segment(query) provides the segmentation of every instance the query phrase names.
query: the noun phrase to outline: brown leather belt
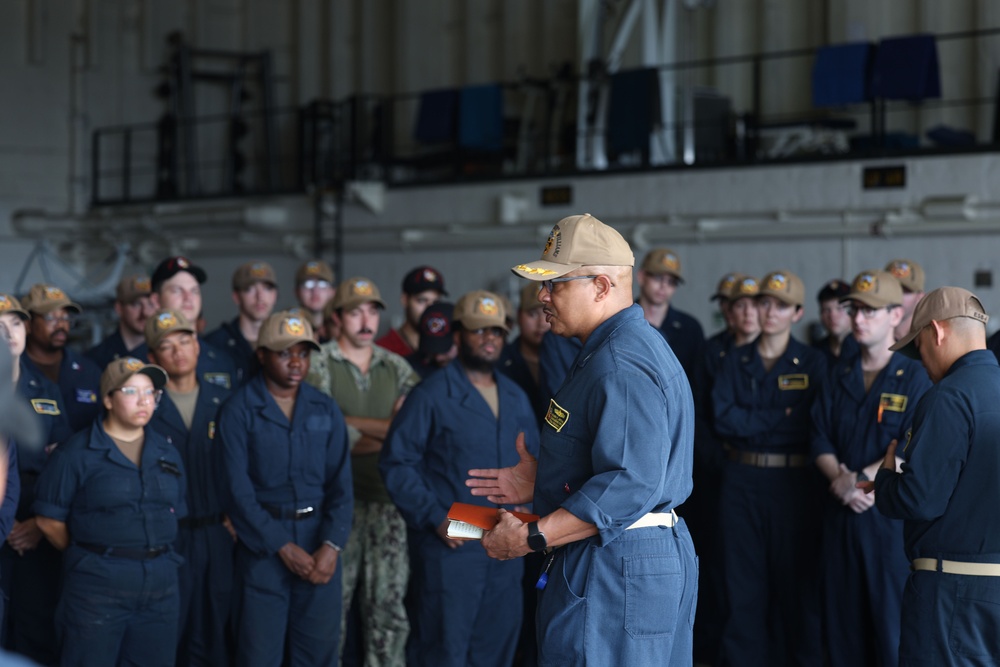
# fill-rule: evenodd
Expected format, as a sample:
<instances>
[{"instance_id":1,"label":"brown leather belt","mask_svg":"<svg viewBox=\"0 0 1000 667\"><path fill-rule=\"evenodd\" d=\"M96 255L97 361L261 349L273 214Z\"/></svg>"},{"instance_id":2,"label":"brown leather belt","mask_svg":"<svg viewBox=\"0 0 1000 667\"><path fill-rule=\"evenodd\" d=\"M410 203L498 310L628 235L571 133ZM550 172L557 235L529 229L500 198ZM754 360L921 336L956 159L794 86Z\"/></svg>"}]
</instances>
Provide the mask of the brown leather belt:
<instances>
[{"instance_id":1,"label":"brown leather belt","mask_svg":"<svg viewBox=\"0 0 1000 667\"><path fill-rule=\"evenodd\" d=\"M805 467L809 462L808 456L803 454L792 454L761 452L751 452L732 449L728 449L727 454L727 460L746 465L763 468L792 468Z\"/></svg>"}]
</instances>

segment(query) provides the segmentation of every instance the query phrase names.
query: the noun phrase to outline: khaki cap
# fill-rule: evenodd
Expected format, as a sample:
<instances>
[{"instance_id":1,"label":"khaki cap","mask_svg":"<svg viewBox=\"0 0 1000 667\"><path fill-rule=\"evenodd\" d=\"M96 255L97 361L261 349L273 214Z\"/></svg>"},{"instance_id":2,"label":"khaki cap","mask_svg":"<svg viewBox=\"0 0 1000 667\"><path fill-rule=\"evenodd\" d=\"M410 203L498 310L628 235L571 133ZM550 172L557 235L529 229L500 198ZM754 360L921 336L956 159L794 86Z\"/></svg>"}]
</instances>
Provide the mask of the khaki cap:
<instances>
[{"instance_id":1,"label":"khaki cap","mask_svg":"<svg viewBox=\"0 0 1000 667\"><path fill-rule=\"evenodd\" d=\"M452 318L454 322L460 323L465 330L472 330L493 327L498 327L509 333L509 329L506 322L506 312L501 298L496 294L482 290L477 290L463 295L458 301L455 306Z\"/></svg>"},{"instance_id":2,"label":"khaki cap","mask_svg":"<svg viewBox=\"0 0 1000 667\"><path fill-rule=\"evenodd\" d=\"M77 313L81 313L82 309L79 305L71 301L62 289L44 284L37 284L32 286L28 293L22 300L22 305L24 309L32 313L47 314L62 308L72 310Z\"/></svg>"},{"instance_id":3,"label":"khaki cap","mask_svg":"<svg viewBox=\"0 0 1000 667\"><path fill-rule=\"evenodd\" d=\"M729 299L733 288L741 280L747 276L738 272L729 272L722 277L717 285L715 293L710 297L709 301Z\"/></svg>"},{"instance_id":4,"label":"khaki cap","mask_svg":"<svg viewBox=\"0 0 1000 667\"><path fill-rule=\"evenodd\" d=\"M116 289L116 297L119 302L123 304L131 304L143 297L149 296L152 292L150 276L143 274L138 274L125 277L120 280Z\"/></svg>"},{"instance_id":5,"label":"khaki cap","mask_svg":"<svg viewBox=\"0 0 1000 667\"><path fill-rule=\"evenodd\" d=\"M726 298L731 301L735 301L741 298L752 298L757 296L760 292L760 287L758 281L754 278L750 276L743 276L733 284Z\"/></svg>"},{"instance_id":6,"label":"khaki cap","mask_svg":"<svg viewBox=\"0 0 1000 667\"><path fill-rule=\"evenodd\" d=\"M960 317L970 318L986 324L989 318L981 301L969 291L959 287L943 287L934 290L923 297L915 307L909 332L888 349L898 351L912 358L919 359L920 355L913 342L917 335L933 321L940 321Z\"/></svg>"},{"instance_id":7,"label":"khaki cap","mask_svg":"<svg viewBox=\"0 0 1000 667\"><path fill-rule=\"evenodd\" d=\"M893 274L899 281L903 289L910 292L923 292L925 284L925 276L924 271L920 265L908 259L894 259L886 265L885 270Z\"/></svg>"},{"instance_id":8,"label":"khaki cap","mask_svg":"<svg viewBox=\"0 0 1000 667\"><path fill-rule=\"evenodd\" d=\"M619 232L589 214L565 217L555 225L549 235L540 260L515 266L511 270L516 274L533 281L542 281L562 276L584 266L635 266L634 256L628 244Z\"/></svg>"},{"instance_id":9,"label":"khaki cap","mask_svg":"<svg viewBox=\"0 0 1000 667\"><path fill-rule=\"evenodd\" d=\"M296 287L309 280L322 280L328 282L332 287L334 283L334 277L332 268L325 261L314 259L303 263L298 269L295 276Z\"/></svg>"},{"instance_id":10,"label":"khaki cap","mask_svg":"<svg viewBox=\"0 0 1000 667\"><path fill-rule=\"evenodd\" d=\"M538 308L544 307L544 303L539 300L540 287L537 283L529 282L521 289L519 299L519 311L526 312Z\"/></svg>"},{"instance_id":11,"label":"khaki cap","mask_svg":"<svg viewBox=\"0 0 1000 667\"><path fill-rule=\"evenodd\" d=\"M879 308L896 305L902 305L902 288L898 279L892 274L887 271L867 270L859 273L852 283L851 290L846 296L841 297L838 301L856 301L872 308Z\"/></svg>"},{"instance_id":12,"label":"khaki cap","mask_svg":"<svg viewBox=\"0 0 1000 667\"><path fill-rule=\"evenodd\" d=\"M123 387L130 378L140 373L148 376L157 390L161 389L166 385L168 377L164 369L156 365L146 363L134 357L121 357L110 362L102 374L100 381L100 388L101 396L106 396L112 392Z\"/></svg>"},{"instance_id":13,"label":"khaki cap","mask_svg":"<svg viewBox=\"0 0 1000 667\"><path fill-rule=\"evenodd\" d=\"M177 310L162 309L157 311L153 316L147 318L144 327L145 340L149 349L155 351L161 341L170 334L179 331L197 334L197 329Z\"/></svg>"},{"instance_id":14,"label":"khaki cap","mask_svg":"<svg viewBox=\"0 0 1000 667\"><path fill-rule=\"evenodd\" d=\"M256 347L279 352L284 351L299 343L305 343L315 351L321 351L320 345L313 339L313 329L309 319L286 311L271 314L264 322L259 331Z\"/></svg>"},{"instance_id":15,"label":"khaki cap","mask_svg":"<svg viewBox=\"0 0 1000 667\"><path fill-rule=\"evenodd\" d=\"M353 277L342 282L337 288L336 294L330 303L331 310L343 309L349 310L365 303L374 303L385 310L386 305L382 298L379 290L375 283L364 277Z\"/></svg>"},{"instance_id":16,"label":"khaki cap","mask_svg":"<svg viewBox=\"0 0 1000 667\"><path fill-rule=\"evenodd\" d=\"M803 306L804 302L805 291L803 282L799 277L787 270L778 270L767 274L759 283L759 296L772 296L790 305Z\"/></svg>"},{"instance_id":17,"label":"khaki cap","mask_svg":"<svg viewBox=\"0 0 1000 667\"><path fill-rule=\"evenodd\" d=\"M234 291L242 291L247 289L256 283L262 282L276 288L278 285L275 272L271 265L265 262L259 261L253 261L244 264L237 268L232 277L232 286Z\"/></svg>"},{"instance_id":18,"label":"khaki cap","mask_svg":"<svg viewBox=\"0 0 1000 667\"><path fill-rule=\"evenodd\" d=\"M671 248L658 248L650 251L646 256L642 264L641 270L651 275L662 275L666 274L672 276L682 283L684 282L682 273L681 262L677 254Z\"/></svg>"},{"instance_id":19,"label":"khaki cap","mask_svg":"<svg viewBox=\"0 0 1000 667\"><path fill-rule=\"evenodd\" d=\"M31 317L30 313L22 307L21 303L12 295L0 293L0 315L10 313L18 314L22 320L29 320Z\"/></svg>"}]
</instances>

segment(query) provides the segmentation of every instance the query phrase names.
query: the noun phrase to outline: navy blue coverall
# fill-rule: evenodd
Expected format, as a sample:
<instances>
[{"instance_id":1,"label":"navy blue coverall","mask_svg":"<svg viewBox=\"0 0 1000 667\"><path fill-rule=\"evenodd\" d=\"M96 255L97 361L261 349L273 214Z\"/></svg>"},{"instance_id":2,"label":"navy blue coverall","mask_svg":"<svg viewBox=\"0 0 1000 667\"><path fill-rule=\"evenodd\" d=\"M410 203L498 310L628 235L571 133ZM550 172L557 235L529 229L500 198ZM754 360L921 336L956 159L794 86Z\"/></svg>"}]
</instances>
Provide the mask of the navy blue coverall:
<instances>
[{"instance_id":1,"label":"navy blue coverall","mask_svg":"<svg viewBox=\"0 0 1000 667\"><path fill-rule=\"evenodd\" d=\"M139 467L129 461L105 431L102 420L95 420L90 429L80 432L56 449L38 480L34 510L38 515L65 522L71 542L64 555L64 584L57 617L61 638L61 665L103 667L113 665L173 667L175 660L179 606L178 568L184 560L173 550L179 519L186 515L184 466L178 450L147 425Z\"/></svg>"},{"instance_id":2,"label":"navy blue coverall","mask_svg":"<svg viewBox=\"0 0 1000 667\"><path fill-rule=\"evenodd\" d=\"M692 542L683 519L671 528L656 526L627 529L649 512L668 512L682 503L690 494L694 423L693 398L682 367L660 334L645 321L641 307L634 305L605 320L591 334L552 401L542 429L534 494L534 511L542 517L560 508L597 527L598 534L554 550L545 589L539 595L537 618L539 665L593 664L598 665L690 665L698 567Z\"/></svg>"},{"instance_id":3,"label":"navy blue coverall","mask_svg":"<svg viewBox=\"0 0 1000 667\"><path fill-rule=\"evenodd\" d=\"M521 625L523 564L520 559L501 562L490 558L478 544L468 543L454 550L445 545L435 530L446 518L453 501L492 506L485 498L473 497L465 482L469 468L514 466L519 460L514 444L518 433L523 432L529 452L538 452L538 431L533 410L524 392L510 379L495 371L499 404L499 420L469 379L461 362L456 360L412 389L387 434L379 465L387 490L407 524L411 564L411 580L415 587L417 657L428 667L487 665L506 667L512 663Z\"/></svg>"},{"instance_id":4,"label":"navy blue coverall","mask_svg":"<svg viewBox=\"0 0 1000 667\"><path fill-rule=\"evenodd\" d=\"M168 394L164 394L150 422L150 427L165 437L180 453L187 473L186 496L188 516L180 521L175 549L185 560L179 571L180 607L178 665L229 665L232 646L227 639L232 602L234 541L223 523L224 517L213 458L219 408L230 392L222 387L201 382L190 430L185 426L180 413Z\"/></svg>"},{"instance_id":5,"label":"navy blue coverall","mask_svg":"<svg viewBox=\"0 0 1000 667\"><path fill-rule=\"evenodd\" d=\"M722 664L751 666L792 664L806 666L822 664L818 596L819 518L823 491L822 477L809 460L810 410L815 393L829 371L821 353L791 338L785 351L766 372L755 342L737 348L726 356L717 373L712 391L716 433L726 441L727 460L722 472L719 522L727 612L722 641Z\"/></svg>"},{"instance_id":6,"label":"navy blue coverall","mask_svg":"<svg viewBox=\"0 0 1000 667\"><path fill-rule=\"evenodd\" d=\"M239 317L231 321L222 323L217 329L207 335L204 340L218 350L228 354L236 373L236 380L234 388L248 381L259 369L259 364L256 358L254 349L243 335L239 327Z\"/></svg>"},{"instance_id":7,"label":"navy blue coverall","mask_svg":"<svg viewBox=\"0 0 1000 667\"><path fill-rule=\"evenodd\" d=\"M94 419L100 414L102 407L99 398L100 379L103 369L99 369L90 359L72 349L66 347L59 368L58 386L63 400L69 425L73 433L89 428ZM25 354L22 358L23 365L28 367L38 375L45 375Z\"/></svg>"},{"instance_id":8,"label":"navy blue coverall","mask_svg":"<svg viewBox=\"0 0 1000 667\"><path fill-rule=\"evenodd\" d=\"M850 667L868 665L885 667L898 665L900 605L909 565L903 552L902 522L889 519L873 508L859 514L828 494L824 504L821 549L823 623L832 667ZM904 443L918 401L931 384L921 364L901 354L894 354L866 392L860 356L856 353L852 359L842 359L834 366L828 381L821 386L812 409L811 455L813 459L823 454L832 454L850 470L858 471L883 457L892 438Z\"/></svg>"},{"instance_id":9,"label":"navy blue coverall","mask_svg":"<svg viewBox=\"0 0 1000 667\"><path fill-rule=\"evenodd\" d=\"M926 392L916 408L910 437L898 444L897 453L906 459L901 473L880 468L875 479L875 500L878 510L890 518L903 519L905 551L907 559L927 558L972 563L1000 564L1000 528L995 511L1000 505L1000 486L997 482L1000 458L1000 368L989 350L974 350L956 360L941 380ZM900 666L935 667L996 664L1000 659L1000 644L995 630L1000 627L1000 578L919 570L910 573L903 595L900 652Z\"/></svg>"},{"instance_id":10,"label":"navy blue coverall","mask_svg":"<svg viewBox=\"0 0 1000 667\"><path fill-rule=\"evenodd\" d=\"M59 659L55 635L55 612L59 597L61 577L61 555L43 536L35 549L19 555L5 541L0 552L0 579L6 604L3 632L4 648L24 654L42 664L53 664ZM43 444L50 445L65 442L72 434L59 388L22 356L17 391L29 404L40 422ZM17 454L20 498L16 506L16 521L23 521L34 517L33 505L36 483L48 457L43 448L27 448L12 440L9 445Z\"/></svg>"},{"instance_id":11,"label":"navy blue coverall","mask_svg":"<svg viewBox=\"0 0 1000 667\"><path fill-rule=\"evenodd\" d=\"M307 384L300 385L290 423L266 387L263 374L256 375L230 398L220 412L216 460L223 505L239 536L236 559L236 590L237 664L244 666L298 666L334 664L338 655L341 612L341 565L338 560L335 576L326 585L312 585L287 568L277 552L292 541L311 555L327 541L341 549L346 544L352 522L353 494L346 426L342 413L333 400Z\"/></svg>"}]
</instances>

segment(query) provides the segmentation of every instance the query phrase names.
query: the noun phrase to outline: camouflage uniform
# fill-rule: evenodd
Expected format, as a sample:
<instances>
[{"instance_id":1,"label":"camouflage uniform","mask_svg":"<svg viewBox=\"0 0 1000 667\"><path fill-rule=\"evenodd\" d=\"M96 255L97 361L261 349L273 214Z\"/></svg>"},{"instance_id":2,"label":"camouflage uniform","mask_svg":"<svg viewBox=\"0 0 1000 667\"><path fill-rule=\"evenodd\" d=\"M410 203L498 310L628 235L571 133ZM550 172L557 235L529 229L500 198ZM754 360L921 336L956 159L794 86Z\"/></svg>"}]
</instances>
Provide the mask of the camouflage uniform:
<instances>
[{"instance_id":1,"label":"camouflage uniform","mask_svg":"<svg viewBox=\"0 0 1000 667\"><path fill-rule=\"evenodd\" d=\"M352 456L355 500L352 531L341 557L343 572L343 609L341 637L359 576L362 583L361 614L364 636L365 665L405 666L405 648L410 626L403 604L409 577L409 564L406 540L406 526L387 493L377 467L379 454ZM336 340L322 345L323 352L313 354L308 382L335 399L346 416L386 419L391 417L397 399L415 385L418 379L406 359L374 345L369 372L364 374L343 356ZM362 435L358 430L349 426L348 434L352 448Z\"/></svg>"}]
</instances>

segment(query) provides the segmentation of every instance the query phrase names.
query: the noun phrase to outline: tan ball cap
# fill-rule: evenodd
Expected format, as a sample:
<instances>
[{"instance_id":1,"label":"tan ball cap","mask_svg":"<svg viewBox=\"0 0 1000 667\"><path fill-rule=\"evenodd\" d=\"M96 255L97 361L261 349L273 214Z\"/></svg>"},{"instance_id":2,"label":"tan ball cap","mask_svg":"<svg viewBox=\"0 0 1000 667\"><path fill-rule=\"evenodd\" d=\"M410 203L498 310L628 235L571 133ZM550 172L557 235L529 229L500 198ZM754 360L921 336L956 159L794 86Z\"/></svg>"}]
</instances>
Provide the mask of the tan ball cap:
<instances>
[{"instance_id":1,"label":"tan ball cap","mask_svg":"<svg viewBox=\"0 0 1000 667\"><path fill-rule=\"evenodd\" d=\"M37 284L32 286L27 295L21 300L23 308L30 312L44 315L64 307L77 313L81 313L82 309L79 305L71 301L62 289L54 286L43 284Z\"/></svg>"},{"instance_id":2,"label":"tan ball cap","mask_svg":"<svg viewBox=\"0 0 1000 667\"><path fill-rule=\"evenodd\" d=\"M325 261L319 260L309 260L300 266L297 271L295 277L296 287L309 280L322 280L328 282L332 287L334 283L333 269Z\"/></svg>"},{"instance_id":3,"label":"tan ball cap","mask_svg":"<svg viewBox=\"0 0 1000 667\"><path fill-rule=\"evenodd\" d=\"M985 325L989 319L981 302L974 294L962 288L954 287L943 287L932 291L923 297L914 309L909 332L888 349L898 351L914 359L920 359L920 355L913 342L917 335L933 321L940 321L960 317L965 317L977 320Z\"/></svg>"},{"instance_id":4,"label":"tan ball cap","mask_svg":"<svg viewBox=\"0 0 1000 667\"><path fill-rule=\"evenodd\" d=\"M281 352L286 350L299 343L304 343L316 352L322 350L313 338L313 327L307 318L285 311L281 311L268 317L261 326L258 336L256 347Z\"/></svg>"},{"instance_id":5,"label":"tan ball cap","mask_svg":"<svg viewBox=\"0 0 1000 667\"><path fill-rule=\"evenodd\" d=\"M715 293L710 297L709 301L720 300L725 300L730 298L730 294L734 286L740 282L746 275L738 272L729 272L722 277L717 285Z\"/></svg>"},{"instance_id":6,"label":"tan ball cap","mask_svg":"<svg viewBox=\"0 0 1000 667\"><path fill-rule=\"evenodd\" d=\"M158 311L152 316L147 318L144 328L145 339L149 349L155 351L161 341L170 334L179 331L197 334L197 330L184 316L180 311L164 309Z\"/></svg>"},{"instance_id":7,"label":"tan ball cap","mask_svg":"<svg viewBox=\"0 0 1000 667\"><path fill-rule=\"evenodd\" d=\"M143 274L137 274L128 276L121 279L118 284L116 290L116 298L120 303L128 305L143 297L149 296L152 292L150 276Z\"/></svg>"},{"instance_id":8,"label":"tan ball cap","mask_svg":"<svg viewBox=\"0 0 1000 667\"><path fill-rule=\"evenodd\" d=\"M735 301L741 298L752 298L757 296L760 292L760 287L758 282L755 278L748 276L743 276L733 284L726 298L730 301Z\"/></svg>"},{"instance_id":9,"label":"tan ball cap","mask_svg":"<svg viewBox=\"0 0 1000 667\"><path fill-rule=\"evenodd\" d=\"M12 295L0 293L0 315L8 313L17 314L21 319L26 321L31 318L30 313L22 307L21 303Z\"/></svg>"},{"instance_id":10,"label":"tan ball cap","mask_svg":"<svg viewBox=\"0 0 1000 667\"><path fill-rule=\"evenodd\" d=\"M878 308L902 305L902 288L898 279L888 271L867 270L861 272L853 281L850 292L839 300L840 302L851 301L856 301L872 308Z\"/></svg>"},{"instance_id":11,"label":"tan ball cap","mask_svg":"<svg viewBox=\"0 0 1000 667\"><path fill-rule=\"evenodd\" d=\"M383 309L387 306L382 299L379 288L370 279L363 277L353 277L342 282L337 288L336 294L330 303L331 310L343 309L349 310L365 303L374 303Z\"/></svg>"},{"instance_id":12,"label":"tan ball cap","mask_svg":"<svg viewBox=\"0 0 1000 667\"><path fill-rule=\"evenodd\" d=\"M161 389L166 385L168 378L166 371L157 365L145 363L135 357L121 357L108 364L101 376L100 385L101 396L106 396L112 392L123 387L130 378L140 373L148 376L157 390Z\"/></svg>"},{"instance_id":13,"label":"tan ball cap","mask_svg":"<svg viewBox=\"0 0 1000 667\"><path fill-rule=\"evenodd\" d=\"M237 268L232 277L232 287L234 291L242 291L247 289L256 283L265 283L276 289L278 285L276 275L273 268L270 264L260 261L253 261L244 264Z\"/></svg>"},{"instance_id":14,"label":"tan ball cap","mask_svg":"<svg viewBox=\"0 0 1000 667\"><path fill-rule=\"evenodd\" d=\"M908 259L894 259L886 265L885 270L893 274L899 281L904 290L911 292L923 292L925 285L925 276L924 271L920 265L913 261Z\"/></svg>"},{"instance_id":15,"label":"tan ball cap","mask_svg":"<svg viewBox=\"0 0 1000 667\"><path fill-rule=\"evenodd\" d=\"M540 260L511 267L514 273L529 280L540 281L560 277L584 266L634 266L635 260L629 245L619 232L587 213L561 219L551 230Z\"/></svg>"},{"instance_id":16,"label":"tan ball cap","mask_svg":"<svg viewBox=\"0 0 1000 667\"><path fill-rule=\"evenodd\" d=\"M509 333L506 321L506 311L501 298L496 294L482 290L477 290L463 295L457 302L452 316L452 320L461 324L464 329L471 330L483 328L498 327Z\"/></svg>"},{"instance_id":17,"label":"tan ball cap","mask_svg":"<svg viewBox=\"0 0 1000 667\"><path fill-rule=\"evenodd\" d=\"M650 251L646 256L642 264L641 269L645 272L651 275L671 275L683 284L684 281L682 273L681 262L678 255L671 248L659 248Z\"/></svg>"},{"instance_id":18,"label":"tan ball cap","mask_svg":"<svg viewBox=\"0 0 1000 667\"><path fill-rule=\"evenodd\" d=\"M798 276L787 270L777 270L766 275L759 282L759 296L772 296L787 304L800 306L804 304L805 293L804 284Z\"/></svg>"}]
</instances>

